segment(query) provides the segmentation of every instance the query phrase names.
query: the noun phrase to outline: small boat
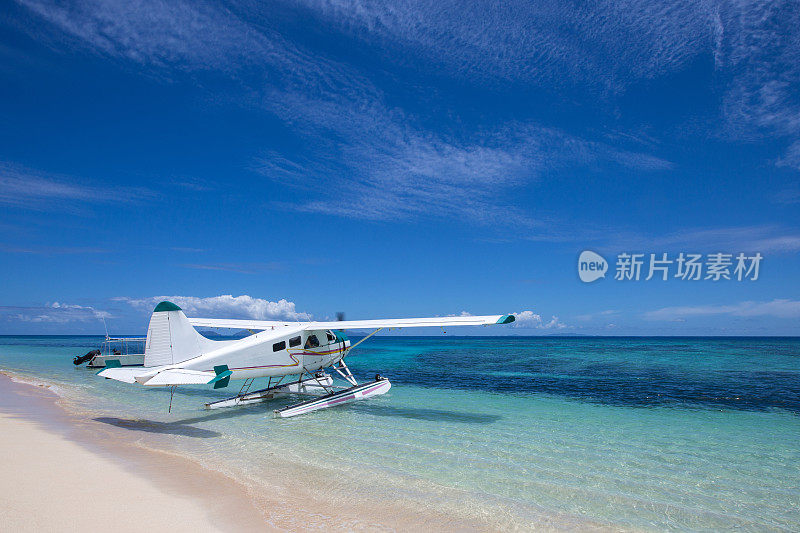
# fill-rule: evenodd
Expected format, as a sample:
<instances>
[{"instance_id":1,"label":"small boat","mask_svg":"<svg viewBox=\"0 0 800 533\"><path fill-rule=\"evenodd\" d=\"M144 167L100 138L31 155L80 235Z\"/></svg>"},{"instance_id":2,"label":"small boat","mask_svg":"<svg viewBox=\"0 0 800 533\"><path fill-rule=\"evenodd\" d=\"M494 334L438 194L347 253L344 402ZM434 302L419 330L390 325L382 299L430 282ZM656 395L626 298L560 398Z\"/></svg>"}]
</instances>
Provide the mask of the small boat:
<instances>
[{"instance_id":1,"label":"small boat","mask_svg":"<svg viewBox=\"0 0 800 533\"><path fill-rule=\"evenodd\" d=\"M101 344L100 348L91 351L83 355L76 356L73 360L73 364L77 366L88 362L87 368L105 368L107 360L118 360L120 366L144 366L144 346L146 338L142 337L123 337L116 338L106 337L105 341Z\"/></svg>"}]
</instances>

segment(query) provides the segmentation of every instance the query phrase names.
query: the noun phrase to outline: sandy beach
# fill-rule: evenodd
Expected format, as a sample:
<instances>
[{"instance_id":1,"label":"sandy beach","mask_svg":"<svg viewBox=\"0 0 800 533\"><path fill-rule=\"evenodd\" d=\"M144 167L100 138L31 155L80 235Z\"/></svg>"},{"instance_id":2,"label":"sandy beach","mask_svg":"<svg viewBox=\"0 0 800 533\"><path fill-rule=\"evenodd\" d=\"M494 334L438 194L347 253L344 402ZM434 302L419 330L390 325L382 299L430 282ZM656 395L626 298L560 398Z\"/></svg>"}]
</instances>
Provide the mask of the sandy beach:
<instances>
[{"instance_id":1,"label":"sandy beach","mask_svg":"<svg viewBox=\"0 0 800 533\"><path fill-rule=\"evenodd\" d=\"M474 531L494 529L481 520L418 508L401 498L387 500L346 493L336 479L322 479L314 472L305 472L281 463L271 463L275 481L255 487L162 448L157 440L161 431L172 431L175 427L135 419L87 417L46 382L30 381L12 373L0 372L0 454L12 458L0 483L0 519L19 531L91 531L107 528L112 522L118 531L286 531L313 529L345 531L390 531L445 530ZM318 488L338 487L339 497L330 501L317 497ZM189 435L206 435L201 428L193 428ZM552 526L549 516L541 525ZM179 425L180 431L190 431L187 426Z\"/></svg>"},{"instance_id":2,"label":"sandy beach","mask_svg":"<svg viewBox=\"0 0 800 533\"><path fill-rule=\"evenodd\" d=\"M58 408L56 395L45 388L13 381L5 375L0 375L0 452L4 458L4 475L0 477L0 519L10 531L93 531L111 528L116 531L275 531L252 504L244 488L215 473L206 471L189 461L145 451L115 440L91 440L84 429Z\"/></svg>"},{"instance_id":3,"label":"sandy beach","mask_svg":"<svg viewBox=\"0 0 800 533\"><path fill-rule=\"evenodd\" d=\"M129 471L112 461L43 429L35 423L3 414L0 418L0 449L5 457L13 460L5 461L4 474L0 479L0 497L3 501L2 514L5 527L19 531L99 530L113 524L116 531L168 530L175 531L221 531L198 500L173 493L143 477Z\"/></svg>"}]
</instances>

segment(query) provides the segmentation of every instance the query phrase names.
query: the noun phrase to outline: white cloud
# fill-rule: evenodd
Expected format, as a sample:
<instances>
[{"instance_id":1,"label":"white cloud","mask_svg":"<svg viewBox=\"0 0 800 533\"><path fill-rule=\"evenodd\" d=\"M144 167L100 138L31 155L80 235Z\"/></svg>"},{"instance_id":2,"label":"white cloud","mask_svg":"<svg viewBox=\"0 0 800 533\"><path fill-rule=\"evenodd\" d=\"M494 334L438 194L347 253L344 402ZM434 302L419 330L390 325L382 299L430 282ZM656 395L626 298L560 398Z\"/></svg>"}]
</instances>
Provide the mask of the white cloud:
<instances>
[{"instance_id":1,"label":"white cloud","mask_svg":"<svg viewBox=\"0 0 800 533\"><path fill-rule=\"evenodd\" d=\"M776 299L768 302L746 301L734 304L728 305L685 306L667 307L645 313L644 318L651 320L662 320L675 321L694 316L728 315L742 317L769 316L779 318L800 318L800 301L785 299Z\"/></svg>"},{"instance_id":2,"label":"white cloud","mask_svg":"<svg viewBox=\"0 0 800 533\"><path fill-rule=\"evenodd\" d=\"M159 296L137 299L125 297L118 297L113 300L125 302L136 308L147 310L151 310L160 302L166 300L174 303L183 309L188 316L208 315L203 318L246 318L260 320L276 319L293 320L310 320L311 316L307 313L297 312L295 308L295 303L283 299L276 301L271 301L246 295L235 296L229 295L222 295L211 297L173 296Z\"/></svg>"},{"instance_id":3,"label":"white cloud","mask_svg":"<svg viewBox=\"0 0 800 533\"><path fill-rule=\"evenodd\" d=\"M113 318L110 313L87 306L54 302L45 306L37 307L0 306L0 316L7 321L15 321L37 323L60 323L85 322Z\"/></svg>"},{"instance_id":4,"label":"white cloud","mask_svg":"<svg viewBox=\"0 0 800 533\"><path fill-rule=\"evenodd\" d=\"M569 327L559 320L557 316L552 316L550 320L545 322L540 315L529 310L514 313L515 319L513 327L532 329L563 329Z\"/></svg>"},{"instance_id":5,"label":"white cloud","mask_svg":"<svg viewBox=\"0 0 800 533\"><path fill-rule=\"evenodd\" d=\"M515 319L514 325L517 327L539 327L542 323L541 315L535 313L529 310L514 313Z\"/></svg>"},{"instance_id":6,"label":"white cloud","mask_svg":"<svg viewBox=\"0 0 800 533\"><path fill-rule=\"evenodd\" d=\"M566 324L562 323L556 316L552 316L550 321L543 325L543 329L552 329L550 328L562 329L567 327Z\"/></svg>"}]
</instances>

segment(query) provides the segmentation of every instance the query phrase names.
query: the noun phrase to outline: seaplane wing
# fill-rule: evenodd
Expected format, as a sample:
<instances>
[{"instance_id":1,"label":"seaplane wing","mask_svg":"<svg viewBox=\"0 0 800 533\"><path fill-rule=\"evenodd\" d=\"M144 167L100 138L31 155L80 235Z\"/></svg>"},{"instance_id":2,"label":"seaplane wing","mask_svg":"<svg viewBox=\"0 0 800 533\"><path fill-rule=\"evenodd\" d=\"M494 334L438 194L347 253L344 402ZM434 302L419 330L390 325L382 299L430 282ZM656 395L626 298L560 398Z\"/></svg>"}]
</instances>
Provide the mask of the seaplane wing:
<instances>
[{"instance_id":1,"label":"seaplane wing","mask_svg":"<svg viewBox=\"0 0 800 533\"><path fill-rule=\"evenodd\" d=\"M254 320L224 319L188 318L189 323L193 326L198 327L221 328L259 330L266 330L278 327L296 326L298 322L276 321Z\"/></svg>"},{"instance_id":2,"label":"seaplane wing","mask_svg":"<svg viewBox=\"0 0 800 533\"><path fill-rule=\"evenodd\" d=\"M423 318L379 319L348 321L328 321L300 322L224 319L188 318L189 323L197 327L222 328L257 330L264 330L285 327L299 327L306 331L311 330L336 329L341 330L391 328L424 327L466 326L473 325L507 324L515 321L514 315L491 315L485 316L429 317Z\"/></svg>"},{"instance_id":3,"label":"seaplane wing","mask_svg":"<svg viewBox=\"0 0 800 533\"><path fill-rule=\"evenodd\" d=\"M514 315L493 315L489 316L467 316L445 317L388 319L379 319L348 321L312 322L303 325L305 330L335 329L341 330L360 329L395 328L420 327L435 327L504 324L514 322Z\"/></svg>"}]
</instances>

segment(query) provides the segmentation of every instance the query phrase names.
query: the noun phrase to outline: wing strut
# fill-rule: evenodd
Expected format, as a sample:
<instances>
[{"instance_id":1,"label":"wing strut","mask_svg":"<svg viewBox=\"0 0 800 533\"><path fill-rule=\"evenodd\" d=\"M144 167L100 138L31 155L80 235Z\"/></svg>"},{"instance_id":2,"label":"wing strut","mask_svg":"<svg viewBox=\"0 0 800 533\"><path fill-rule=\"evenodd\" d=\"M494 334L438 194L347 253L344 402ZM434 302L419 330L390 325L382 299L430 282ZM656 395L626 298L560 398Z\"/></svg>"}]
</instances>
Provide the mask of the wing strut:
<instances>
[{"instance_id":1,"label":"wing strut","mask_svg":"<svg viewBox=\"0 0 800 533\"><path fill-rule=\"evenodd\" d=\"M347 381L356 387L357 383L351 372L344 361L344 356L338 361L339 367L333 366L332 368ZM362 339L347 350L348 355L351 350L377 333L386 328L380 327Z\"/></svg>"},{"instance_id":2,"label":"wing strut","mask_svg":"<svg viewBox=\"0 0 800 533\"><path fill-rule=\"evenodd\" d=\"M348 350L348 352L360 344L368 339L375 334L384 329L384 327L380 327L355 344L351 346Z\"/></svg>"}]
</instances>

